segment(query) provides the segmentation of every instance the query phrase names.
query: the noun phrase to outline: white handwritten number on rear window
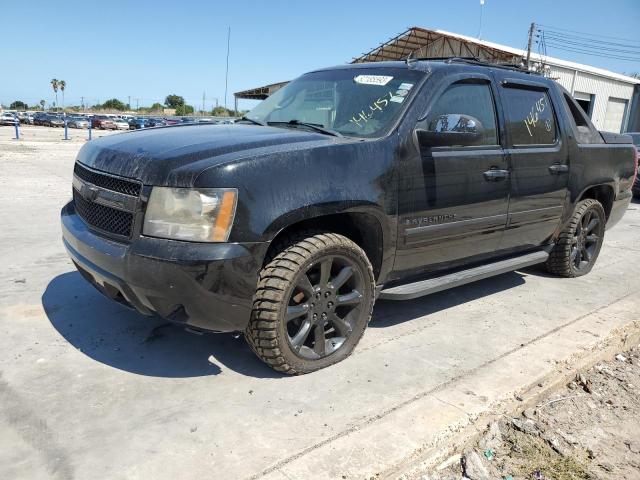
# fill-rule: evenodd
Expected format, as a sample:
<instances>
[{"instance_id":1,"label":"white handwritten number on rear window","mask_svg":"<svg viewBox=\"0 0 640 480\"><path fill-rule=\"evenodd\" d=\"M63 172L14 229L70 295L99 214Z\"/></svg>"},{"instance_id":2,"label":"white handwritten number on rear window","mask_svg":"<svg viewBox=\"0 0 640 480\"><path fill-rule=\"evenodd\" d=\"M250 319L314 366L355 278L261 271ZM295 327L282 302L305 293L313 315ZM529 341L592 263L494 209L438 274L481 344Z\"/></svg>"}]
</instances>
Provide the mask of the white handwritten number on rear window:
<instances>
[{"instance_id":1,"label":"white handwritten number on rear window","mask_svg":"<svg viewBox=\"0 0 640 480\"><path fill-rule=\"evenodd\" d=\"M535 130L539 125L540 115L547 109L546 100L543 95L541 98L537 100L533 106L531 107L530 111L524 121L525 125L530 136L532 137ZM552 123L550 118L544 120L544 126L547 132L551 132L552 128Z\"/></svg>"}]
</instances>

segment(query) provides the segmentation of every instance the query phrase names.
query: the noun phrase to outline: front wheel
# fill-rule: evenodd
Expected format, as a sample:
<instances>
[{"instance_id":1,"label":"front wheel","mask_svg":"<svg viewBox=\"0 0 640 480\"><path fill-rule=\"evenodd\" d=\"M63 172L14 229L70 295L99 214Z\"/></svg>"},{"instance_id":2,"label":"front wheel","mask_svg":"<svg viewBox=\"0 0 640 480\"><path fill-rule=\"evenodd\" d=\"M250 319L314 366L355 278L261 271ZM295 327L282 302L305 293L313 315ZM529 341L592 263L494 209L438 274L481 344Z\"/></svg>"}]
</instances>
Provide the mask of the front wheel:
<instances>
[{"instance_id":1,"label":"front wheel","mask_svg":"<svg viewBox=\"0 0 640 480\"><path fill-rule=\"evenodd\" d=\"M565 277L576 277L584 275L590 272L598 256L603 243L606 221L606 215L602 206L599 202L593 199L586 199L581 201L576 205L574 213L569 222L562 232L545 265L548 272Z\"/></svg>"},{"instance_id":2,"label":"front wheel","mask_svg":"<svg viewBox=\"0 0 640 480\"><path fill-rule=\"evenodd\" d=\"M256 354L275 370L289 374L300 374L312 372L338 362L350 355L361 338L370 319L375 298L374 293L375 284L372 267L364 251L352 241L341 235L329 233L299 235L290 241L261 272L254 300L251 319L245 334L247 341Z\"/></svg>"}]
</instances>

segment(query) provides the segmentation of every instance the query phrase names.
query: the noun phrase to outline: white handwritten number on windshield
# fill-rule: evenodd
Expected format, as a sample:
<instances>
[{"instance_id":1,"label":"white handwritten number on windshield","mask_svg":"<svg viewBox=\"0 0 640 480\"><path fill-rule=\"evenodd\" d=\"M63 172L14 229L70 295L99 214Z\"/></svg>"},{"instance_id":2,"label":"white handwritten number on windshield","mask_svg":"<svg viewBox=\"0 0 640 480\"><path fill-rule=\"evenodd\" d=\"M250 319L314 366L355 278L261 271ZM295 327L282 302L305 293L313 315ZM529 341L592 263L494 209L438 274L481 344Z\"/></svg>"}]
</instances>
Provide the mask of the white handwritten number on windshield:
<instances>
[{"instance_id":1,"label":"white handwritten number on windshield","mask_svg":"<svg viewBox=\"0 0 640 480\"><path fill-rule=\"evenodd\" d=\"M393 93L388 91L388 94L381 98L379 98L375 101L369 106L369 111L367 112L363 110L349 119L349 122L356 124L359 127L363 127L362 122L366 123L373 117L377 110L381 112L389 104L389 100L385 98L387 95L391 98L393 97Z\"/></svg>"}]
</instances>

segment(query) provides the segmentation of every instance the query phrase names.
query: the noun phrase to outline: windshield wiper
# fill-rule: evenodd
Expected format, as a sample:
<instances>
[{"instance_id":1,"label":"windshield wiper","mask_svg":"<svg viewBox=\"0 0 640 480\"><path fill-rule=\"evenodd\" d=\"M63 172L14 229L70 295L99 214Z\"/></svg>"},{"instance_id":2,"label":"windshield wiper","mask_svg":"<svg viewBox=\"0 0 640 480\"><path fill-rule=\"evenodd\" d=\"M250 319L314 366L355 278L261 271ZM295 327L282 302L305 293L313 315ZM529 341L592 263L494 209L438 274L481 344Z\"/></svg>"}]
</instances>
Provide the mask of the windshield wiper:
<instances>
[{"instance_id":1,"label":"windshield wiper","mask_svg":"<svg viewBox=\"0 0 640 480\"><path fill-rule=\"evenodd\" d=\"M311 123L299 121L299 120L294 119L289 121L275 121L267 122L267 125L276 125L280 124L284 125L303 126L324 134L333 136L338 137L343 137L343 135L337 131L326 128L320 124Z\"/></svg>"},{"instance_id":2,"label":"windshield wiper","mask_svg":"<svg viewBox=\"0 0 640 480\"><path fill-rule=\"evenodd\" d=\"M236 121L236 122L241 121L247 121L257 125L263 126L267 126L267 124L263 122L249 118L250 117L243 116L243 117Z\"/></svg>"}]
</instances>

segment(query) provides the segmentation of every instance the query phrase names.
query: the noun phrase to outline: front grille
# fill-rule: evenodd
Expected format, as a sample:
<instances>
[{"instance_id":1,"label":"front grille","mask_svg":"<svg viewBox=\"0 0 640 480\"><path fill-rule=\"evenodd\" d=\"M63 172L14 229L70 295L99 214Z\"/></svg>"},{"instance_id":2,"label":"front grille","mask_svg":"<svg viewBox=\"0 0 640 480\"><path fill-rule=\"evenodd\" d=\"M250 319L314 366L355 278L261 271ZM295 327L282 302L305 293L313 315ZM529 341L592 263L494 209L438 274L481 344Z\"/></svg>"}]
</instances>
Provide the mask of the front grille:
<instances>
[{"instance_id":1,"label":"front grille","mask_svg":"<svg viewBox=\"0 0 640 480\"><path fill-rule=\"evenodd\" d=\"M81 218L89 225L106 232L121 236L130 237L133 224L133 214L95 203L86 200L73 188L73 198L76 211Z\"/></svg>"},{"instance_id":2,"label":"front grille","mask_svg":"<svg viewBox=\"0 0 640 480\"><path fill-rule=\"evenodd\" d=\"M133 196L139 196L141 189L141 184L137 182L114 177L109 175L97 173L84 167L77 162L74 167L74 173L81 179L100 187L113 191Z\"/></svg>"}]
</instances>

